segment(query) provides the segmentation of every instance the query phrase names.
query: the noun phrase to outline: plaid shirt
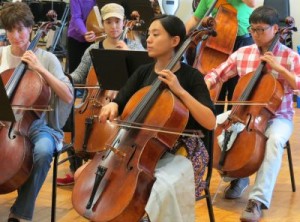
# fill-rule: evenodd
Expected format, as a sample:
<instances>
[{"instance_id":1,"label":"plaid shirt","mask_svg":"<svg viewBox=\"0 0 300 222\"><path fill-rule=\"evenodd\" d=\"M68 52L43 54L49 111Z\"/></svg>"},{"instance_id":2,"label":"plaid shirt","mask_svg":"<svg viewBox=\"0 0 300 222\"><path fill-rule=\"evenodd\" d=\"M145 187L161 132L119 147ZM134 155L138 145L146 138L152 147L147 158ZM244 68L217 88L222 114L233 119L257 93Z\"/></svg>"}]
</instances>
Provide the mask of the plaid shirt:
<instances>
[{"instance_id":1,"label":"plaid shirt","mask_svg":"<svg viewBox=\"0 0 300 222\"><path fill-rule=\"evenodd\" d=\"M212 87L219 82L225 82L229 79L237 75L243 76L251 72L255 71L261 62L260 58L261 54L259 49L256 44L254 44L249 46L243 47L231 54L227 61L218 66L216 69L214 69L205 76L205 80L210 82ZM295 80L297 85L297 89L300 89L300 56L296 52L291 49L278 42L274 48L273 53L279 63L293 74L295 75ZM284 94L281 105L276 112L274 117L285 118L292 120L294 114L293 103L293 89L283 77L281 74L274 70L267 64L266 67L269 73L271 73L282 85L284 90Z\"/></svg>"}]
</instances>

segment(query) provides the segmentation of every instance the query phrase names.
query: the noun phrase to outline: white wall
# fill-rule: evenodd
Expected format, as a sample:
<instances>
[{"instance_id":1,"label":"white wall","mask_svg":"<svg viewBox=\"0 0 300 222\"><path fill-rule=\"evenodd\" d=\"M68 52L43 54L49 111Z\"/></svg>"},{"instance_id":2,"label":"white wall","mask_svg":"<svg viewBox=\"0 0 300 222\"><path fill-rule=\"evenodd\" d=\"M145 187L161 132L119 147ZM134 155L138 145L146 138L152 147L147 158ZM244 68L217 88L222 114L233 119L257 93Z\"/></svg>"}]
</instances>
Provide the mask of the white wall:
<instances>
[{"instance_id":1,"label":"white wall","mask_svg":"<svg viewBox=\"0 0 300 222\"><path fill-rule=\"evenodd\" d=\"M180 2L180 4L178 9L175 14L177 14L175 15L182 19L184 23L193 15L192 8L192 0L179 0Z\"/></svg>"},{"instance_id":2,"label":"white wall","mask_svg":"<svg viewBox=\"0 0 300 222\"><path fill-rule=\"evenodd\" d=\"M293 37L293 44L295 51L298 45L300 45L300 21L299 4L299 0L290 0L290 12L292 17L294 17L295 21L295 25L298 29L298 32L294 32Z\"/></svg>"}]
</instances>

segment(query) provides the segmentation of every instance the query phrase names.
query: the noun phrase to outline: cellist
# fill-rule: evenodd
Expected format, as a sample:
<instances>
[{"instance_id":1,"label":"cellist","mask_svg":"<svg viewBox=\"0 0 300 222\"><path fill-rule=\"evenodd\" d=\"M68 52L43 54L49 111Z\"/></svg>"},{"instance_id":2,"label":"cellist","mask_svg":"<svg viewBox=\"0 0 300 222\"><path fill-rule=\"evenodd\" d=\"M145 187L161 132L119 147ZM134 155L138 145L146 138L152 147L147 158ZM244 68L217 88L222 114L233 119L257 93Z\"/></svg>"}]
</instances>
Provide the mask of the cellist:
<instances>
[{"instance_id":1,"label":"cellist","mask_svg":"<svg viewBox=\"0 0 300 222\"><path fill-rule=\"evenodd\" d=\"M73 80L74 84L85 84L90 70L92 66L92 62L90 54L90 49L103 49L107 50L111 49L130 50L138 50L143 51L145 50L142 45L140 41L128 39L120 40L120 37L122 34L125 22L125 13L124 9L121 5L114 3L110 3L105 5L101 8L100 13L102 19L102 23L106 37L103 41L96 42L89 46L85 51L77 68L70 74ZM70 158L70 172L65 175L65 177L57 178L57 185L70 185L74 183L74 179L73 175L77 168L81 166L82 162L82 158L76 156L75 158ZM68 151L69 156L73 155L72 151Z\"/></svg>"},{"instance_id":2,"label":"cellist","mask_svg":"<svg viewBox=\"0 0 300 222\"><path fill-rule=\"evenodd\" d=\"M272 194L281 164L284 146L292 134L293 128L293 117L294 113L293 106L293 90L300 90L300 56L291 49L278 42L276 44L272 52L268 50L275 36L279 29L279 13L274 9L269 7L261 6L254 10L249 19L250 25L248 29L252 36L255 44L240 48L229 57L228 60L207 74L205 78L208 88L212 88L214 84L220 81L224 82L237 75L241 77L255 70L262 61L266 62L266 66L267 72L272 74L282 86L284 91L282 102L275 114L267 123L267 127L264 133L267 139L266 144L266 148L261 166L259 167L253 187L249 194L247 206L241 215L241 221L250 222L260 221L261 217L261 209L269 209L271 202ZM243 187L239 187L237 182L237 186L233 187L235 190L239 190L240 195Z\"/></svg>"},{"instance_id":3,"label":"cellist","mask_svg":"<svg viewBox=\"0 0 300 222\"><path fill-rule=\"evenodd\" d=\"M45 180L51 164L54 151L62 149L63 133L62 128L71 110L73 99L73 89L69 79L65 76L60 63L56 56L42 49L37 48L33 51L27 49L30 43L30 36L34 22L34 17L29 7L26 3L18 2L13 3L5 3L0 14L1 23L6 31L7 37L11 45L5 46L0 48L0 67L1 73L6 70L18 66L23 60L28 66L30 71L36 72L44 79L46 83L51 89L50 105L53 111L43 113L41 117L32 122L28 132L29 138L33 145L33 168L28 179L18 190L18 196L11 208L8 221L12 222L25 221L32 221L36 199L41 188Z\"/></svg>"},{"instance_id":4,"label":"cellist","mask_svg":"<svg viewBox=\"0 0 300 222\"><path fill-rule=\"evenodd\" d=\"M113 121L123 111L124 107L134 93L140 89L151 84L154 79L159 78L181 101L186 106L189 111L189 119L186 128L190 129L206 131L214 128L215 122L214 107L202 75L195 69L179 61L178 60L173 71L165 69L185 39L186 34L184 24L178 17L170 15L161 15L153 19L148 30L147 45L148 55L156 60L154 63L143 65L129 78L125 85L119 92L115 100L103 107L100 113L100 121L104 123L108 120ZM199 195L198 191L202 178L194 177L194 169L196 177L204 160L207 156L206 149L200 137L180 137L177 143L183 143L187 148L188 158L168 152L157 163L154 175L156 179L152 188L151 194L145 209L150 221L165 222L191 222L195 221L194 209L195 203L195 190L197 195Z\"/></svg>"},{"instance_id":5,"label":"cellist","mask_svg":"<svg viewBox=\"0 0 300 222\"><path fill-rule=\"evenodd\" d=\"M227 3L233 6L237 11L238 31L234 45L233 51L235 51L241 47L253 44L254 43L251 35L247 29L249 26L249 18L256 4L256 0L227 0ZM202 18L210 6L213 2L213 0L201 0L193 16L187 21L186 26L187 33L189 33L192 29ZM231 182L231 184L226 188L225 197L227 199L232 199L241 196L241 194L247 187L249 183L248 177L243 179ZM225 101L226 97L229 102L232 98L232 96L239 77L235 75L235 77L222 84L222 87L219 96L218 101ZM224 112L224 105L216 105L216 113L220 114ZM218 35L226 35L226 33L218 33ZM228 105L227 109L231 109L231 105ZM213 16L216 12L215 10L212 12ZM216 24L219 25L227 25L225 24Z\"/></svg>"}]
</instances>

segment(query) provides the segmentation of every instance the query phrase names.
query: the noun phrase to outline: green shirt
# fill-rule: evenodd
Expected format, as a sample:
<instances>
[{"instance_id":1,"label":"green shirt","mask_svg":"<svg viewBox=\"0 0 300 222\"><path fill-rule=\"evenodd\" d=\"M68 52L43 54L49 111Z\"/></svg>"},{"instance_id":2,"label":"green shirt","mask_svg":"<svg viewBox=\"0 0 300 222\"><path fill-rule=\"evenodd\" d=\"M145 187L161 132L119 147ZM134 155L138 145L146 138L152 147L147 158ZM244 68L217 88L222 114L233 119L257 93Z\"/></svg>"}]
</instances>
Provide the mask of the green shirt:
<instances>
[{"instance_id":1,"label":"green shirt","mask_svg":"<svg viewBox=\"0 0 300 222\"><path fill-rule=\"evenodd\" d=\"M237 35L240 36L247 34L248 32L247 28L249 27L249 18L253 10L253 9L248 6L243 2L240 0L227 0L227 2L231 4L237 11L238 28L238 32ZM214 0L201 0L194 14L197 18L202 19L205 14L212 4L213 4ZM217 12L217 9L214 9L212 13L213 16L215 16Z\"/></svg>"}]
</instances>

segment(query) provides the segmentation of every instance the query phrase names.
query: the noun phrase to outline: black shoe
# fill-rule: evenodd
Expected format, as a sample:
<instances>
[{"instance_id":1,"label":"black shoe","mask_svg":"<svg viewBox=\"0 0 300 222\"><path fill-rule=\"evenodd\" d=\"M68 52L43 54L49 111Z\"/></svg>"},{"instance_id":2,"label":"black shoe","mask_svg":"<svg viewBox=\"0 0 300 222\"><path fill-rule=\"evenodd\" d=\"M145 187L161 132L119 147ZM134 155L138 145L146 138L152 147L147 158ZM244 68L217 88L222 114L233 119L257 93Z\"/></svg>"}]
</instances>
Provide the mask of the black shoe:
<instances>
[{"instance_id":1,"label":"black shoe","mask_svg":"<svg viewBox=\"0 0 300 222\"><path fill-rule=\"evenodd\" d=\"M240 219L243 222L257 222L261 219L262 215L261 206L262 205L259 201L250 199L248 202L247 206L243 212Z\"/></svg>"},{"instance_id":2,"label":"black shoe","mask_svg":"<svg viewBox=\"0 0 300 222\"><path fill-rule=\"evenodd\" d=\"M232 181L231 182L229 186L225 188L224 192L225 196L224 194L225 199L235 199L241 197L244 191L245 191L249 184L249 178L248 177L244 178L236 179Z\"/></svg>"}]
</instances>

